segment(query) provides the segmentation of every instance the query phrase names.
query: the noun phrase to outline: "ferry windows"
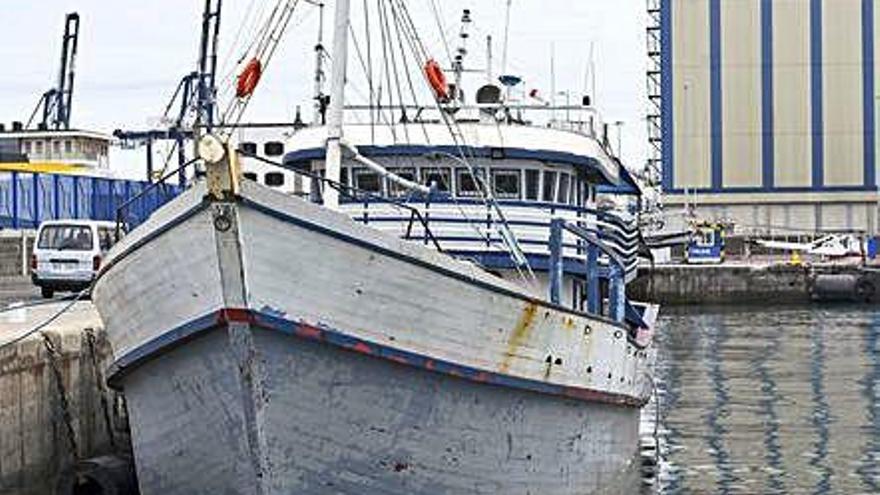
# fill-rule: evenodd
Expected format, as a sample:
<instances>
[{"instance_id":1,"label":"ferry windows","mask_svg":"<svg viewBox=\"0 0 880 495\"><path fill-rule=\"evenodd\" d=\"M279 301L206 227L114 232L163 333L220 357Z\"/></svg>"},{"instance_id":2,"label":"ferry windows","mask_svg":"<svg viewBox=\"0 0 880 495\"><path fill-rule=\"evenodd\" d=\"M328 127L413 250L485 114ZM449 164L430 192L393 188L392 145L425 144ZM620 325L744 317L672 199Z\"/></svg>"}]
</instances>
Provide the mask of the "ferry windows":
<instances>
[{"instance_id":1,"label":"ferry windows","mask_svg":"<svg viewBox=\"0 0 880 495\"><path fill-rule=\"evenodd\" d=\"M358 169L354 171L354 187L360 191L358 192L373 193L381 193L381 182L378 174L369 170L363 169Z\"/></svg>"},{"instance_id":2,"label":"ferry windows","mask_svg":"<svg viewBox=\"0 0 880 495\"><path fill-rule=\"evenodd\" d=\"M568 202L570 183L570 174L560 173L559 176L559 181L557 197L557 202L563 204Z\"/></svg>"},{"instance_id":3,"label":"ferry windows","mask_svg":"<svg viewBox=\"0 0 880 495\"><path fill-rule=\"evenodd\" d=\"M389 195L398 197L407 195L410 191L406 188L394 181L389 179L388 182L388 187ZM414 182L416 181L416 172L414 168L405 168L401 169L389 169L390 172L404 179Z\"/></svg>"},{"instance_id":4,"label":"ferry windows","mask_svg":"<svg viewBox=\"0 0 880 495\"><path fill-rule=\"evenodd\" d=\"M448 192L451 190L451 171L447 168L431 168L422 170L423 183L430 187L436 187L437 191Z\"/></svg>"},{"instance_id":5,"label":"ferry windows","mask_svg":"<svg viewBox=\"0 0 880 495\"><path fill-rule=\"evenodd\" d=\"M545 171L543 178L543 201L548 202L552 202L555 200L556 182L556 172L549 171Z\"/></svg>"},{"instance_id":6,"label":"ferry windows","mask_svg":"<svg viewBox=\"0 0 880 495\"><path fill-rule=\"evenodd\" d=\"M493 190L495 195L499 198L508 199L520 199L520 191L521 181L519 171L513 170L492 170L492 176Z\"/></svg>"},{"instance_id":7,"label":"ferry windows","mask_svg":"<svg viewBox=\"0 0 880 495\"><path fill-rule=\"evenodd\" d=\"M21 154L28 155L31 153L31 142L27 141L25 141L21 143Z\"/></svg>"},{"instance_id":8,"label":"ferry windows","mask_svg":"<svg viewBox=\"0 0 880 495\"><path fill-rule=\"evenodd\" d=\"M243 175L244 178L253 181L257 181L257 174L253 172L244 172Z\"/></svg>"},{"instance_id":9,"label":"ferry windows","mask_svg":"<svg viewBox=\"0 0 880 495\"><path fill-rule=\"evenodd\" d=\"M38 155L42 155L43 153L44 144L43 141L35 141L34 146L35 144L34 153Z\"/></svg>"},{"instance_id":10,"label":"ferry windows","mask_svg":"<svg viewBox=\"0 0 880 495\"><path fill-rule=\"evenodd\" d=\"M238 146L242 153L250 155L257 155L257 147L256 143L252 142L243 142Z\"/></svg>"},{"instance_id":11,"label":"ferry windows","mask_svg":"<svg viewBox=\"0 0 880 495\"><path fill-rule=\"evenodd\" d=\"M65 140L64 143L64 150L65 154L71 154L73 150L72 142L69 140Z\"/></svg>"},{"instance_id":12,"label":"ferry windows","mask_svg":"<svg viewBox=\"0 0 880 495\"><path fill-rule=\"evenodd\" d=\"M540 170L525 170L525 199L530 200L534 200L536 201L540 199L539 195L540 189Z\"/></svg>"},{"instance_id":13,"label":"ferry windows","mask_svg":"<svg viewBox=\"0 0 880 495\"><path fill-rule=\"evenodd\" d=\"M279 187L284 185L285 179L284 174L280 172L269 172L265 174L264 179L266 185L272 187Z\"/></svg>"},{"instance_id":14,"label":"ferry windows","mask_svg":"<svg viewBox=\"0 0 880 495\"><path fill-rule=\"evenodd\" d=\"M60 155L61 151L61 145L60 141L52 141L52 152L54 157L58 157Z\"/></svg>"},{"instance_id":15,"label":"ferry windows","mask_svg":"<svg viewBox=\"0 0 880 495\"><path fill-rule=\"evenodd\" d=\"M472 174L470 169L464 168L460 168L456 170L457 178L457 195L464 197L475 197L480 195L481 188L476 178L483 179L483 173L482 169L474 169Z\"/></svg>"},{"instance_id":16,"label":"ferry windows","mask_svg":"<svg viewBox=\"0 0 880 495\"><path fill-rule=\"evenodd\" d=\"M266 156L279 156L283 155L284 151L284 145L280 142L275 141L271 142L264 143L264 152Z\"/></svg>"}]
</instances>

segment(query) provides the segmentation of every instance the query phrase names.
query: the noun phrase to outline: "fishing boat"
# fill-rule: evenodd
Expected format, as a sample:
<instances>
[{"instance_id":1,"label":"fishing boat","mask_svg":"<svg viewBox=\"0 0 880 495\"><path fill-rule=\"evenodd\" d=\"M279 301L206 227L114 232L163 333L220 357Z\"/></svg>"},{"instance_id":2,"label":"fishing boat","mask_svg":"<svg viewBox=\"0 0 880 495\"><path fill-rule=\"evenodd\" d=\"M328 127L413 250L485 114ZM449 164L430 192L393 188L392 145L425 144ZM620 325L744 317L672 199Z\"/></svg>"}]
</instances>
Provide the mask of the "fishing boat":
<instances>
[{"instance_id":1,"label":"fishing boat","mask_svg":"<svg viewBox=\"0 0 880 495\"><path fill-rule=\"evenodd\" d=\"M515 110L499 99L477 106L475 121L446 95L432 60L419 60L438 102L435 118L369 128L345 124L345 62L334 64L326 123L304 129L289 139L281 166L310 180L307 198L243 178L238 149L222 133L203 132L197 145L206 176L129 233L109 253L93 288L93 300L104 321L116 358L108 377L125 391L142 494L431 493L627 493L638 472L638 413L650 396L651 324L657 308L628 302L624 285L634 276L633 223L595 207L596 188L622 185L621 167L595 132L531 125L506 113ZM336 9L333 61L347 61L349 2L339 0ZM394 135L418 131L426 141L401 144Z\"/></svg>"}]
</instances>

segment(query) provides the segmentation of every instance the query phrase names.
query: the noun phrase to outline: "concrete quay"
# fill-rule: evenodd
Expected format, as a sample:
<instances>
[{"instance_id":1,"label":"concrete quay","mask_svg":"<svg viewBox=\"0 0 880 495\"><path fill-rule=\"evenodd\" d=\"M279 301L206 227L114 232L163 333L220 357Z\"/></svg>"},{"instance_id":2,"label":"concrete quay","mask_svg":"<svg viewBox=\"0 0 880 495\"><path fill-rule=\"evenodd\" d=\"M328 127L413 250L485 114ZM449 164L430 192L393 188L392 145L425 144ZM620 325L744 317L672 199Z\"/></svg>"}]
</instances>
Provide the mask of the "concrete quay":
<instances>
[{"instance_id":1,"label":"concrete quay","mask_svg":"<svg viewBox=\"0 0 880 495\"><path fill-rule=\"evenodd\" d=\"M34 495L56 493L56 486L72 474L72 469L79 461L104 454L126 455L130 450L124 400L120 394L106 387L103 372L111 359L111 350L104 335L101 322L90 301L77 302L56 320L46 325L42 330L24 338L20 337L53 316L69 303L61 301L9 309L7 305L0 315L0 494Z\"/></svg>"},{"instance_id":2,"label":"concrete quay","mask_svg":"<svg viewBox=\"0 0 880 495\"><path fill-rule=\"evenodd\" d=\"M768 260L729 260L716 265L666 264L640 268L640 277L627 287L629 297L638 300L645 300L667 306L680 305L757 305L808 304L820 301L876 302L880 297L880 270L851 260L846 262L793 264L778 259Z\"/></svg>"}]
</instances>

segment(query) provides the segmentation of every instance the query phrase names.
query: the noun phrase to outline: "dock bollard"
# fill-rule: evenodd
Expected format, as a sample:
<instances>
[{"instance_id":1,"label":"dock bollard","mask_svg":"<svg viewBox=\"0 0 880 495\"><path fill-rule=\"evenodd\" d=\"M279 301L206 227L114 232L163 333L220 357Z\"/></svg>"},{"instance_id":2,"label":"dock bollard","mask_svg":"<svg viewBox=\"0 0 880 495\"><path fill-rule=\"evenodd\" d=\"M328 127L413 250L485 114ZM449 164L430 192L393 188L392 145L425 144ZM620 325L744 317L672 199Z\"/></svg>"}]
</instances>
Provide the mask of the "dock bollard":
<instances>
[{"instance_id":1,"label":"dock bollard","mask_svg":"<svg viewBox=\"0 0 880 495\"><path fill-rule=\"evenodd\" d=\"M110 455L92 458L79 462L73 467L60 475L56 488L55 495L135 495L139 493L133 460Z\"/></svg>"}]
</instances>

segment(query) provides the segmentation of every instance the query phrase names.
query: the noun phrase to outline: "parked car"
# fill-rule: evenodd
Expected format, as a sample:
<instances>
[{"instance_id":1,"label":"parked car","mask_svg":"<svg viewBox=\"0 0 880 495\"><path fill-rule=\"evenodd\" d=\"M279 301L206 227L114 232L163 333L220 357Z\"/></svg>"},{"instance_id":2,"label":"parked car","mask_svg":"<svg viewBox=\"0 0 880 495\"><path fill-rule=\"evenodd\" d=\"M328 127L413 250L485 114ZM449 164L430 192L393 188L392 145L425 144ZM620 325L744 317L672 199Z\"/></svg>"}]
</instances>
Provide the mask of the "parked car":
<instances>
[{"instance_id":1,"label":"parked car","mask_svg":"<svg viewBox=\"0 0 880 495\"><path fill-rule=\"evenodd\" d=\"M40 287L43 298L51 298L56 291L80 291L89 287L100 267L103 257L116 241L116 227L114 222L82 220L50 220L42 223L38 230L31 259L31 277L34 284Z\"/></svg>"}]
</instances>

